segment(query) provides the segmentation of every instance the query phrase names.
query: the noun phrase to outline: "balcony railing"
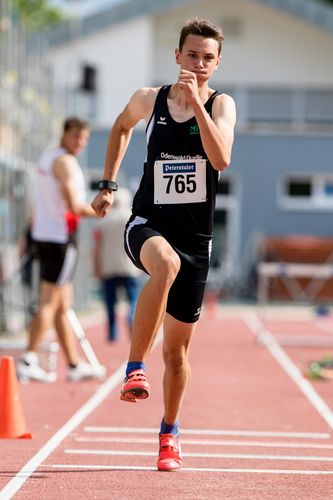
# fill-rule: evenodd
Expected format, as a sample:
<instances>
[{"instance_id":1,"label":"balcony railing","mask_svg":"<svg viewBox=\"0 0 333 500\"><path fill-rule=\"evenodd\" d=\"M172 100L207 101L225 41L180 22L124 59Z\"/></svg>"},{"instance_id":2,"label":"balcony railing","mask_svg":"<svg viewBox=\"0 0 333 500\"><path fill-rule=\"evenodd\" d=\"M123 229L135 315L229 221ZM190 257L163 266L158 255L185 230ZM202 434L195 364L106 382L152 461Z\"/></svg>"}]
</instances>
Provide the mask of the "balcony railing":
<instances>
[{"instance_id":1,"label":"balcony railing","mask_svg":"<svg viewBox=\"0 0 333 500\"><path fill-rule=\"evenodd\" d=\"M333 130L333 88L279 87L274 88L270 87L238 87L234 87L224 88L223 91L233 96L237 105L238 127L242 129L261 129L265 127L271 130L284 128L293 129L300 132L305 131L320 131Z\"/></svg>"}]
</instances>

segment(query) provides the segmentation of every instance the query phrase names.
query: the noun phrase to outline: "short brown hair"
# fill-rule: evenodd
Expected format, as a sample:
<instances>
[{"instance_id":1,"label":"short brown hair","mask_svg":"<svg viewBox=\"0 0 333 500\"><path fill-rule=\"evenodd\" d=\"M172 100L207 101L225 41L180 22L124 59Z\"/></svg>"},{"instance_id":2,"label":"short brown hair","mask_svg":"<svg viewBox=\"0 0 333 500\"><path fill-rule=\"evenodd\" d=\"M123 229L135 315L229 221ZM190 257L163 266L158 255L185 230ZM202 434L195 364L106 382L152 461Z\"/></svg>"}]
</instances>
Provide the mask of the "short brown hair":
<instances>
[{"instance_id":1,"label":"short brown hair","mask_svg":"<svg viewBox=\"0 0 333 500\"><path fill-rule=\"evenodd\" d=\"M185 42L187 36L191 34L201 36L205 38L210 38L215 39L218 43L218 53L220 56L222 46L222 42L224 39L223 33L221 28L213 24L209 21L198 17L195 17L188 20L182 28L181 31L179 41L179 50L181 51Z\"/></svg>"},{"instance_id":2,"label":"short brown hair","mask_svg":"<svg viewBox=\"0 0 333 500\"><path fill-rule=\"evenodd\" d=\"M87 121L80 119L76 117L70 117L65 119L63 126L63 132L67 132L71 129L76 129L80 130L87 129L89 128L89 124Z\"/></svg>"}]
</instances>

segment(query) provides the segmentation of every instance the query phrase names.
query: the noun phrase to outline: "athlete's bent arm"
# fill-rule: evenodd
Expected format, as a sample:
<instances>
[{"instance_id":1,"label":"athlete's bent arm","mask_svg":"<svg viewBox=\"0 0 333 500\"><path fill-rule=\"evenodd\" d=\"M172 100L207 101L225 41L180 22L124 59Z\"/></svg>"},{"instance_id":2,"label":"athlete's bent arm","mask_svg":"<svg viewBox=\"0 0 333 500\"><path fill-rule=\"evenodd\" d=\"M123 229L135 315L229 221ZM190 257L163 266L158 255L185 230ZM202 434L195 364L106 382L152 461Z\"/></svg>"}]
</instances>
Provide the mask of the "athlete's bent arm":
<instances>
[{"instance_id":1,"label":"athlete's bent arm","mask_svg":"<svg viewBox=\"0 0 333 500\"><path fill-rule=\"evenodd\" d=\"M72 155L63 155L56 160L53 166L53 171L59 182L62 194L69 210L76 215L83 217L96 217L96 214L90 205L90 204L82 202L78 199L76 182L73 173L75 167Z\"/></svg>"},{"instance_id":2,"label":"athlete's bent arm","mask_svg":"<svg viewBox=\"0 0 333 500\"><path fill-rule=\"evenodd\" d=\"M115 181L122 161L125 154L131 138L134 126L142 119L147 119L153 108L154 100L156 96L156 89L150 88L141 88L135 92L124 109L117 118L111 131L108 142L105 161L103 179ZM108 213L112 206L113 202L113 191L105 190L101 190L96 196L91 204L97 215L103 217Z\"/></svg>"},{"instance_id":3,"label":"athlete's bent arm","mask_svg":"<svg viewBox=\"0 0 333 500\"><path fill-rule=\"evenodd\" d=\"M234 130L236 119L236 115L235 104L232 98L225 93L215 98L212 111L212 119L208 114L202 105L194 106L193 107L200 131L201 140L209 161L216 170L221 171L229 166L231 159L231 155L234 138Z\"/></svg>"},{"instance_id":4,"label":"athlete's bent arm","mask_svg":"<svg viewBox=\"0 0 333 500\"><path fill-rule=\"evenodd\" d=\"M205 151L210 162L215 169L219 171L223 170L229 166L231 159L231 154L234 137L234 129L236 121L236 112L234 100L230 96L223 94L216 97L213 104L212 113L212 119L208 114L200 98L198 84L197 75L193 72L181 68L177 84L184 92L188 101L191 105L199 127L201 140Z\"/></svg>"}]
</instances>

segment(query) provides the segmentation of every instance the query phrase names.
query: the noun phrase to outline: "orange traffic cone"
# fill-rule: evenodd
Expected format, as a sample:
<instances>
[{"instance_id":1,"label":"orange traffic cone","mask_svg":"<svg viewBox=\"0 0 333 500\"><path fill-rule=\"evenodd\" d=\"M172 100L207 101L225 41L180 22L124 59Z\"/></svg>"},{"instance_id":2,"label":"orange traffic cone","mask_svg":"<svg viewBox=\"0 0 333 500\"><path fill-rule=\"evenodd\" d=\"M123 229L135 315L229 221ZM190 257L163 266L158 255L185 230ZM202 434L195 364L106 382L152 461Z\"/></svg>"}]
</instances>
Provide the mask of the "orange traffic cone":
<instances>
[{"instance_id":1,"label":"orange traffic cone","mask_svg":"<svg viewBox=\"0 0 333 500\"><path fill-rule=\"evenodd\" d=\"M1 358L0 371L0 438L32 438L32 433L27 432L24 414L19 395L14 359L10 356L5 356Z\"/></svg>"}]
</instances>

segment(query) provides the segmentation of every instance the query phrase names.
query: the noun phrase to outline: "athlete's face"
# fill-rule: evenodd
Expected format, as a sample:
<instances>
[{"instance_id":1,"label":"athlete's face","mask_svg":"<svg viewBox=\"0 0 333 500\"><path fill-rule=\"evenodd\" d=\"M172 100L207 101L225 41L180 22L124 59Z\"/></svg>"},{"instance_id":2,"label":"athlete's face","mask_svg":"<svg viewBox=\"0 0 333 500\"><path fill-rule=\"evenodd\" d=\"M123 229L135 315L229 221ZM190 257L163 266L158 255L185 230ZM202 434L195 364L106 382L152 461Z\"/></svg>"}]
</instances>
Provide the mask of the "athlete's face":
<instances>
[{"instance_id":1,"label":"athlete's face","mask_svg":"<svg viewBox=\"0 0 333 500\"><path fill-rule=\"evenodd\" d=\"M186 38L182 50L176 49L176 61L181 67L183 69L196 73L198 81L203 80L201 81L209 80L213 73L217 68L220 62L221 58L218 53L219 47L218 42L214 39L190 34Z\"/></svg>"},{"instance_id":2,"label":"athlete's face","mask_svg":"<svg viewBox=\"0 0 333 500\"><path fill-rule=\"evenodd\" d=\"M78 156L82 151L86 145L89 139L89 130L85 129L71 128L63 134L61 144L71 155Z\"/></svg>"}]
</instances>

